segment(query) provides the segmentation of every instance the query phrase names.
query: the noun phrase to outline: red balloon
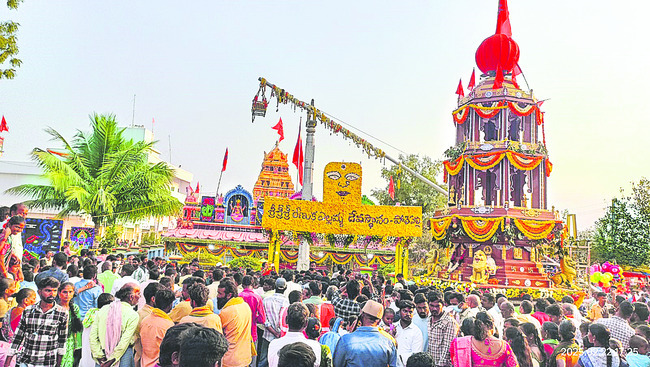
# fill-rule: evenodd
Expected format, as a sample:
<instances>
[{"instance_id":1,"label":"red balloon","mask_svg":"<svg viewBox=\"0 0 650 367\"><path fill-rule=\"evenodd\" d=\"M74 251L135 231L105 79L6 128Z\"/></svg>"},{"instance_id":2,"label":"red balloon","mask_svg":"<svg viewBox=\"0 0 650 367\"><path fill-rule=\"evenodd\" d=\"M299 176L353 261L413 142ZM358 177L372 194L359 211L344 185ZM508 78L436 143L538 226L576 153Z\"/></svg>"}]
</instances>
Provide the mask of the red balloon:
<instances>
[{"instance_id":1,"label":"red balloon","mask_svg":"<svg viewBox=\"0 0 650 367\"><path fill-rule=\"evenodd\" d=\"M497 70L499 64L503 71L508 72L512 71L518 62L520 54L519 46L512 38L504 34L495 34L485 39L478 48L475 55L476 62L479 69L484 73Z\"/></svg>"}]
</instances>

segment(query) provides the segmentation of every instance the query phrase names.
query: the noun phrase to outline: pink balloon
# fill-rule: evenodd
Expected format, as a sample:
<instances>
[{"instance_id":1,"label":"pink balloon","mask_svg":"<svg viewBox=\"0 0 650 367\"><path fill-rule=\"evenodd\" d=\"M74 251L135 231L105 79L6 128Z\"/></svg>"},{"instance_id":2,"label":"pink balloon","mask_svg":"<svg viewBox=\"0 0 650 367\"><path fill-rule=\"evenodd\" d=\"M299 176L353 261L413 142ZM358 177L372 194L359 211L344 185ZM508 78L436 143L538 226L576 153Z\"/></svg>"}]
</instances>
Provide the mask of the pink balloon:
<instances>
[{"instance_id":1,"label":"pink balloon","mask_svg":"<svg viewBox=\"0 0 650 367\"><path fill-rule=\"evenodd\" d=\"M599 264L595 264L590 267L590 274L592 274L596 272L601 272L601 266Z\"/></svg>"},{"instance_id":2,"label":"pink balloon","mask_svg":"<svg viewBox=\"0 0 650 367\"><path fill-rule=\"evenodd\" d=\"M616 275L620 273L620 266L618 265L613 265L610 270L610 272Z\"/></svg>"},{"instance_id":3,"label":"pink balloon","mask_svg":"<svg viewBox=\"0 0 650 367\"><path fill-rule=\"evenodd\" d=\"M610 272L611 268L612 268L612 264L608 263L610 262L604 262L602 266L602 271L605 272Z\"/></svg>"}]
</instances>

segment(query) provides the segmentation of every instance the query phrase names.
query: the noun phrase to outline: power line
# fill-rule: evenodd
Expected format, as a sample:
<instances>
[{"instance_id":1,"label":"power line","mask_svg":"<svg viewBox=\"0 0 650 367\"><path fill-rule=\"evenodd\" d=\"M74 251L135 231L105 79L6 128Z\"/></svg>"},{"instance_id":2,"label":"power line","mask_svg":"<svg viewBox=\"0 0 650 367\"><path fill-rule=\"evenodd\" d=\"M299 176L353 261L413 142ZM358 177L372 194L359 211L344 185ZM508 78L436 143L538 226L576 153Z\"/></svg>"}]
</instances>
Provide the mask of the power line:
<instances>
[{"instance_id":1,"label":"power line","mask_svg":"<svg viewBox=\"0 0 650 367\"><path fill-rule=\"evenodd\" d=\"M394 149L401 153L406 154L404 155L408 155L410 154L406 152L380 139L354 126L344 121L343 120L328 113L325 112L323 113L331 118L336 120L342 124L347 126L361 133Z\"/></svg>"}]
</instances>

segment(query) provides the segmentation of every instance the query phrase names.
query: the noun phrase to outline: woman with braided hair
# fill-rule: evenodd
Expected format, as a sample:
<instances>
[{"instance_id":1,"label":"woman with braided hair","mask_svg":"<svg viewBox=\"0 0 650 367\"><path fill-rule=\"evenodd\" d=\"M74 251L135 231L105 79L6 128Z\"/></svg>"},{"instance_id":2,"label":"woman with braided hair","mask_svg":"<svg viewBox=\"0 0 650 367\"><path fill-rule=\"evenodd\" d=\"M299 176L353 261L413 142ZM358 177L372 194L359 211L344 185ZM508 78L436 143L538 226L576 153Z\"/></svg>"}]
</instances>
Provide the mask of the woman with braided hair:
<instances>
[{"instance_id":1,"label":"woman with braided hair","mask_svg":"<svg viewBox=\"0 0 650 367\"><path fill-rule=\"evenodd\" d=\"M535 361L531 356L531 352L527 340L522 332L518 328L512 327L508 327L504 333L504 337L508 344L511 346L512 350L516 356L516 358L520 367L534 367L538 366Z\"/></svg>"},{"instance_id":2,"label":"woman with braided hair","mask_svg":"<svg viewBox=\"0 0 650 367\"><path fill-rule=\"evenodd\" d=\"M477 312L472 330L472 335L457 338L452 341L450 353L453 367L460 367L467 366L478 367L517 367L518 365L515 355L509 344L502 340L498 339L494 336L494 321L490 315L485 311Z\"/></svg>"},{"instance_id":3,"label":"woman with braided hair","mask_svg":"<svg viewBox=\"0 0 650 367\"><path fill-rule=\"evenodd\" d=\"M535 325L531 323L522 323L519 327L522 332L526 338L531 352L531 357L536 361L540 367L546 367L547 359L547 354L543 343L539 335L539 333Z\"/></svg>"}]
</instances>

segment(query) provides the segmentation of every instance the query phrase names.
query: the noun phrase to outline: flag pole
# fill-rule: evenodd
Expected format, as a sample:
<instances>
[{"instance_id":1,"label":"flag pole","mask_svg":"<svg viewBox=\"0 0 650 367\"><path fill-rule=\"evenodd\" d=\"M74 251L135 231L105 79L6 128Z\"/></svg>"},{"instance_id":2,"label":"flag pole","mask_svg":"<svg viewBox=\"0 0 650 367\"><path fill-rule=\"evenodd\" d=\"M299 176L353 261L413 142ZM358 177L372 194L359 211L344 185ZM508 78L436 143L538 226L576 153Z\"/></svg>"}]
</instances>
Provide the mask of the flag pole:
<instances>
[{"instance_id":1,"label":"flag pole","mask_svg":"<svg viewBox=\"0 0 650 367\"><path fill-rule=\"evenodd\" d=\"M216 193L215 198L216 199L218 198L219 194L219 190L222 177L223 173L223 169L220 174L220 175L219 179Z\"/></svg>"}]
</instances>

